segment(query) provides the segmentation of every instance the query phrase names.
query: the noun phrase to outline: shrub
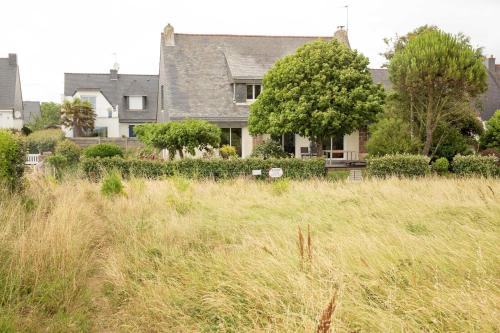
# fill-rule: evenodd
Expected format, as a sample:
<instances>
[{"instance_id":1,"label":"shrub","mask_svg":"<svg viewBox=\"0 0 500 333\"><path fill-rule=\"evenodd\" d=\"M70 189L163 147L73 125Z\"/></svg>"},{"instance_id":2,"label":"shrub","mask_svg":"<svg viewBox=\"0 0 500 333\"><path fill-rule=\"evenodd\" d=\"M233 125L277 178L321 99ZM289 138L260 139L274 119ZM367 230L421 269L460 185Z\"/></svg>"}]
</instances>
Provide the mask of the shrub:
<instances>
[{"instance_id":1,"label":"shrub","mask_svg":"<svg viewBox=\"0 0 500 333\"><path fill-rule=\"evenodd\" d=\"M59 129L46 129L44 130L36 131L29 135L26 140L29 153L34 153L53 152L58 142L62 141L65 137L63 131Z\"/></svg>"},{"instance_id":2,"label":"shrub","mask_svg":"<svg viewBox=\"0 0 500 333\"><path fill-rule=\"evenodd\" d=\"M75 143L70 140L66 139L57 144L55 150L55 155L58 155L62 156L66 158L68 164L74 164L78 162L80 158L81 152L81 148Z\"/></svg>"},{"instance_id":3,"label":"shrub","mask_svg":"<svg viewBox=\"0 0 500 333\"><path fill-rule=\"evenodd\" d=\"M488 156L492 155L497 157L498 160L500 160L500 149L492 148L488 148L481 151L480 150L480 154L483 156ZM498 165L498 162L497 163Z\"/></svg>"},{"instance_id":4,"label":"shrub","mask_svg":"<svg viewBox=\"0 0 500 333\"><path fill-rule=\"evenodd\" d=\"M117 195L123 193L123 186L120 174L116 171L112 171L104 177L101 187L101 193L106 196L112 196Z\"/></svg>"},{"instance_id":5,"label":"shrub","mask_svg":"<svg viewBox=\"0 0 500 333\"><path fill-rule=\"evenodd\" d=\"M460 176L483 176L485 177L499 175L499 167L497 166L498 158L494 156L488 156L472 155L464 156L458 155L454 157L452 164L452 168L455 173Z\"/></svg>"},{"instance_id":6,"label":"shrub","mask_svg":"<svg viewBox=\"0 0 500 333\"><path fill-rule=\"evenodd\" d=\"M285 158L290 156L287 153L283 151L280 145L276 141L268 140L263 142L256 145L252 154L252 157L260 158L264 159L273 158Z\"/></svg>"},{"instance_id":7,"label":"shrub","mask_svg":"<svg viewBox=\"0 0 500 333\"><path fill-rule=\"evenodd\" d=\"M399 118L387 117L389 118L384 118L369 127L370 136L366 144L367 150L370 155L377 156L382 156L387 154L410 153L414 153L418 152L421 145L416 135L412 138L410 134L410 128L408 124Z\"/></svg>"},{"instance_id":8,"label":"shrub","mask_svg":"<svg viewBox=\"0 0 500 333\"><path fill-rule=\"evenodd\" d=\"M227 145L223 145L219 150L219 154L220 154L222 158L227 159L237 157L237 153L235 147L233 146Z\"/></svg>"},{"instance_id":9,"label":"shrub","mask_svg":"<svg viewBox=\"0 0 500 333\"><path fill-rule=\"evenodd\" d=\"M26 152L24 143L20 137L5 130L0 130L0 182L5 184L9 190L16 190L21 188L22 182L22 176L24 171L25 157Z\"/></svg>"},{"instance_id":10,"label":"shrub","mask_svg":"<svg viewBox=\"0 0 500 333\"><path fill-rule=\"evenodd\" d=\"M139 160L133 159L127 160L117 157L111 158L84 158L81 163L82 169L87 176L91 178L100 178L103 173L115 170L119 171L124 177L132 176L136 177L157 178L163 176L171 176L176 175L191 179L196 178L230 179L242 176L251 176L252 170L261 169L264 176L270 168L277 167L282 168L284 173L284 178L299 179L304 179L320 177L324 177L326 173L324 159L309 159L305 160L295 159L269 159L265 160L252 158L244 159L228 159L230 160L218 159L207 160L201 159L188 159L168 161L159 161Z\"/></svg>"},{"instance_id":11,"label":"shrub","mask_svg":"<svg viewBox=\"0 0 500 333\"><path fill-rule=\"evenodd\" d=\"M493 148L500 149L500 110L497 110L493 116L486 122L486 130L483 134L480 139L480 144L482 148Z\"/></svg>"},{"instance_id":12,"label":"shrub","mask_svg":"<svg viewBox=\"0 0 500 333\"><path fill-rule=\"evenodd\" d=\"M102 143L103 144L98 144L90 146L84 149L83 156L90 158L100 157L101 158L118 156L123 157L124 153L123 149L119 146L114 144Z\"/></svg>"},{"instance_id":13,"label":"shrub","mask_svg":"<svg viewBox=\"0 0 500 333\"><path fill-rule=\"evenodd\" d=\"M59 155L55 154L57 155L52 155L47 157L46 160L47 163L54 168L54 170L56 178L60 178L62 174L63 169L67 167L69 163L67 158L65 156Z\"/></svg>"},{"instance_id":14,"label":"shrub","mask_svg":"<svg viewBox=\"0 0 500 333\"><path fill-rule=\"evenodd\" d=\"M403 177L415 177L427 175L429 171L429 163L430 159L428 157L421 155L397 154L393 155L387 155L380 157L372 157L367 160L367 170L370 175L377 177L388 177L392 176Z\"/></svg>"},{"instance_id":15,"label":"shrub","mask_svg":"<svg viewBox=\"0 0 500 333\"><path fill-rule=\"evenodd\" d=\"M160 158L158 150L153 147L145 146L140 148L135 152L135 156L139 159L150 160L157 160Z\"/></svg>"},{"instance_id":16,"label":"shrub","mask_svg":"<svg viewBox=\"0 0 500 333\"><path fill-rule=\"evenodd\" d=\"M441 157L432 163L432 170L437 173L439 174L443 174L449 171L449 162L447 158L443 157Z\"/></svg>"}]
</instances>

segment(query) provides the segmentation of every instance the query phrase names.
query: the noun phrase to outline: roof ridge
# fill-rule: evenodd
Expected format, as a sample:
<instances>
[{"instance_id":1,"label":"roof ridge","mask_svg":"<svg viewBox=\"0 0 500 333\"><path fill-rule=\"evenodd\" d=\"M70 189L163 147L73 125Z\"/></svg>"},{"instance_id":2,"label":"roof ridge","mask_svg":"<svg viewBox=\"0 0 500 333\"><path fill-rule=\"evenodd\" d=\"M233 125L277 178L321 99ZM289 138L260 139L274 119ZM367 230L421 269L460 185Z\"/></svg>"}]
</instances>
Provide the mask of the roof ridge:
<instances>
[{"instance_id":1,"label":"roof ridge","mask_svg":"<svg viewBox=\"0 0 500 333\"><path fill-rule=\"evenodd\" d=\"M308 36L300 35L302 36L286 35L267 35L245 34L209 34L187 33L175 33L175 35L196 36L201 36L222 37L260 37L281 38L333 38L333 34L332 36Z\"/></svg>"},{"instance_id":2,"label":"roof ridge","mask_svg":"<svg viewBox=\"0 0 500 333\"><path fill-rule=\"evenodd\" d=\"M110 75L110 73L86 73L68 72L64 72L64 74L69 74L86 75ZM158 74L132 74L122 73L118 73L118 75L136 76L158 76Z\"/></svg>"}]
</instances>

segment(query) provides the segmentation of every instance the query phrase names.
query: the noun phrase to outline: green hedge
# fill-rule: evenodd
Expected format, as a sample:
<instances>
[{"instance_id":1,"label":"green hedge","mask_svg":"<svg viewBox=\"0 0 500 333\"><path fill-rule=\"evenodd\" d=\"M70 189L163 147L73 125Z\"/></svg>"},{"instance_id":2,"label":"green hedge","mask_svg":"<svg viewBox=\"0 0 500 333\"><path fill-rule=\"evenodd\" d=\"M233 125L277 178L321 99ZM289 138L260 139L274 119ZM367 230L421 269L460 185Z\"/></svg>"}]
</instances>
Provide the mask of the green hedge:
<instances>
[{"instance_id":1,"label":"green hedge","mask_svg":"<svg viewBox=\"0 0 500 333\"><path fill-rule=\"evenodd\" d=\"M17 135L4 130L0 130L0 182L11 190L16 190L21 188L26 156L26 152L25 145L22 139Z\"/></svg>"},{"instance_id":2,"label":"green hedge","mask_svg":"<svg viewBox=\"0 0 500 333\"><path fill-rule=\"evenodd\" d=\"M36 131L29 135L26 140L27 145L29 153L34 153L53 152L57 143L63 140L65 136L63 131L59 129L46 129L44 130Z\"/></svg>"},{"instance_id":3,"label":"green hedge","mask_svg":"<svg viewBox=\"0 0 500 333\"><path fill-rule=\"evenodd\" d=\"M500 175L500 171L498 165L497 166L498 158L495 156L490 156L472 155L464 156L458 155L454 157L452 164L452 168L454 173L460 176L482 176L486 177L491 176L496 176Z\"/></svg>"},{"instance_id":4,"label":"green hedge","mask_svg":"<svg viewBox=\"0 0 500 333\"><path fill-rule=\"evenodd\" d=\"M216 159L207 160L201 159L186 159L170 161L160 161L114 158L86 158L82 160L81 165L84 172L89 178L99 178L105 172L109 172L113 170L118 170L125 177L134 176L138 177L155 178L162 176L170 176L177 175L189 178L203 178L226 179L235 178L241 176L250 176L253 170L260 169L265 178L269 169L275 167L283 169L284 177L294 179L304 179L322 177L326 175L325 163L323 159L310 159L306 160L294 159L269 159L265 160L252 158L244 159L234 159L230 160Z\"/></svg>"},{"instance_id":5,"label":"green hedge","mask_svg":"<svg viewBox=\"0 0 500 333\"><path fill-rule=\"evenodd\" d=\"M124 150L119 146L115 144L107 143L98 144L92 145L84 149L83 155L88 158L94 158L99 157L101 158L118 156L123 157L124 155Z\"/></svg>"},{"instance_id":6,"label":"green hedge","mask_svg":"<svg viewBox=\"0 0 500 333\"><path fill-rule=\"evenodd\" d=\"M403 177L415 177L424 176L429 173L430 169L429 164L430 160L428 157L421 155L397 154L393 155L387 155L380 157L372 157L367 159L367 170L370 175L383 178L392 176Z\"/></svg>"}]
</instances>

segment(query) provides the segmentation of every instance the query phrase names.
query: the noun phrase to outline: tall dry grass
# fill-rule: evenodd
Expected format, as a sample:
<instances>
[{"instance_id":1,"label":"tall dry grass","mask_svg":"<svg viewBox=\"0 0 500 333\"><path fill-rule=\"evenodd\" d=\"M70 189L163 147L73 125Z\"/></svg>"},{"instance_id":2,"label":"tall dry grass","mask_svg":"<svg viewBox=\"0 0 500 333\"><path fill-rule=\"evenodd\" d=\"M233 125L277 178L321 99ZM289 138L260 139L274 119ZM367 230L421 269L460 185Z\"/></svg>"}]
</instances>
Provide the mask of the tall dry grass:
<instances>
[{"instance_id":1,"label":"tall dry grass","mask_svg":"<svg viewBox=\"0 0 500 333\"><path fill-rule=\"evenodd\" d=\"M0 331L25 332L312 332L316 330L342 332L492 332L499 331L500 277L499 227L500 223L500 181L481 179L370 180L361 183L291 182L279 194L270 184L241 180L220 183L195 182L175 178L162 181L131 180L125 184L126 195L109 198L102 195L98 184L75 180L57 184L44 179L33 179L26 196L13 198L0 193Z\"/></svg>"}]
</instances>

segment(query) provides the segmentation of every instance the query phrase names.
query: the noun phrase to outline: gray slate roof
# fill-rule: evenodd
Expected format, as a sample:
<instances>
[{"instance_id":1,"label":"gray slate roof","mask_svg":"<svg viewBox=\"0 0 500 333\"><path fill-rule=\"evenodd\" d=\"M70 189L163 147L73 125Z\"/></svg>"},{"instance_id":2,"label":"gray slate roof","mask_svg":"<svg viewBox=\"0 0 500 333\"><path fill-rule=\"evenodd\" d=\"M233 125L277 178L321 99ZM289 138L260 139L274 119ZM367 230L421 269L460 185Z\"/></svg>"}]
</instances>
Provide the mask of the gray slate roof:
<instances>
[{"instance_id":1,"label":"gray slate roof","mask_svg":"<svg viewBox=\"0 0 500 333\"><path fill-rule=\"evenodd\" d=\"M23 113L25 117L23 117L25 122L28 123L32 122L35 118L41 114L40 106L40 102L36 101L24 101L23 103L24 109Z\"/></svg>"},{"instance_id":2,"label":"gray slate roof","mask_svg":"<svg viewBox=\"0 0 500 333\"><path fill-rule=\"evenodd\" d=\"M205 119L215 121L246 121L248 114L248 106L233 104L233 91L230 83L255 79L261 80L265 72L271 68L275 61L284 56L293 53L296 49L304 44L320 38L328 39L332 37L245 36L237 35L202 35L180 34L175 33L175 46L166 45L163 33L161 43L160 84L165 87L165 108L167 115L159 114L158 121L181 119L188 117Z\"/></svg>"},{"instance_id":3,"label":"gray slate roof","mask_svg":"<svg viewBox=\"0 0 500 333\"><path fill-rule=\"evenodd\" d=\"M0 110L10 109L19 110L23 109L22 101L21 82L20 84L19 69L17 63L13 65L9 63L9 58L0 58Z\"/></svg>"},{"instance_id":4,"label":"gray slate roof","mask_svg":"<svg viewBox=\"0 0 500 333\"><path fill-rule=\"evenodd\" d=\"M65 96L73 96L77 90L99 90L113 106L118 105L119 117L119 122L152 122L156 121L158 90L158 75L126 74L118 74L118 80L111 80L109 74L71 73L65 73L64 92ZM129 111L125 109L125 96L140 95L147 96L147 101L146 110L142 111Z\"/></svg>"},{"instance_id":5,"label":"gray slate roof","mask_svg":"<svg viewBox=\"0 0 500 333\"><path fill-rule=\"evenodd\" d=\"M500 71L493 72L490 70L488 70L488 88L487 92L483 95L481 99L482 105L483 111L482 109L481 117L483 120L487 120L491 118L495 112L495 111L500 109Z\"/></svg>"}]
</instances>

